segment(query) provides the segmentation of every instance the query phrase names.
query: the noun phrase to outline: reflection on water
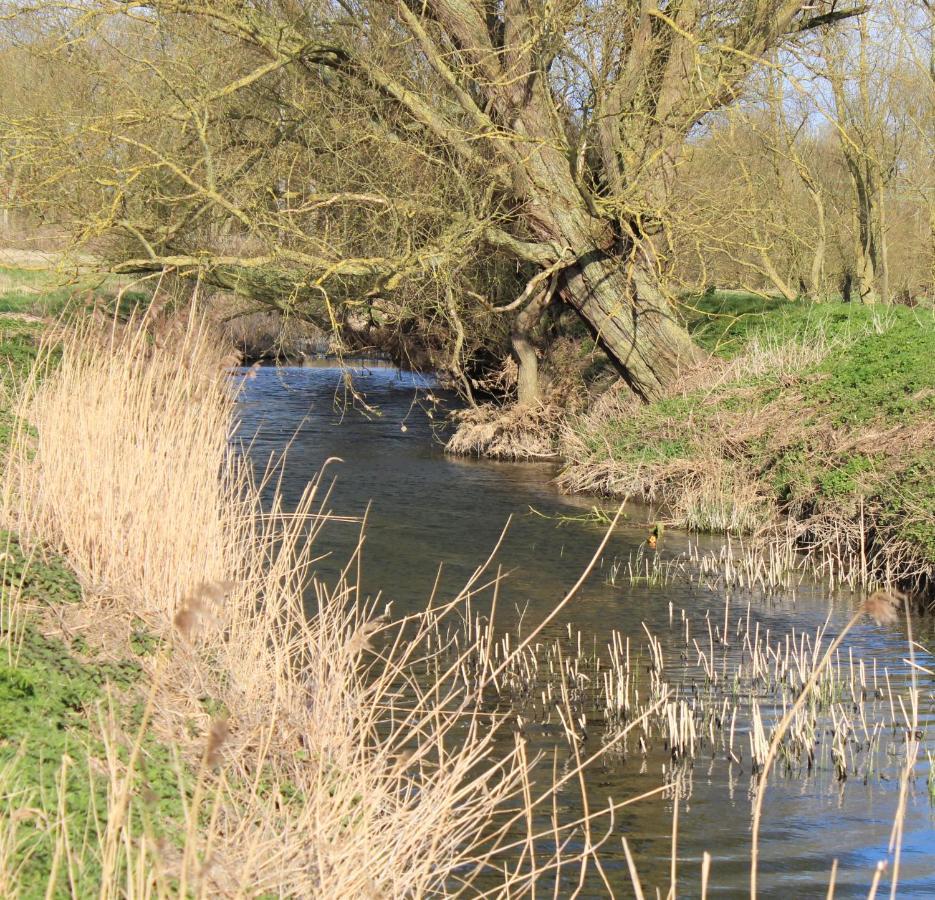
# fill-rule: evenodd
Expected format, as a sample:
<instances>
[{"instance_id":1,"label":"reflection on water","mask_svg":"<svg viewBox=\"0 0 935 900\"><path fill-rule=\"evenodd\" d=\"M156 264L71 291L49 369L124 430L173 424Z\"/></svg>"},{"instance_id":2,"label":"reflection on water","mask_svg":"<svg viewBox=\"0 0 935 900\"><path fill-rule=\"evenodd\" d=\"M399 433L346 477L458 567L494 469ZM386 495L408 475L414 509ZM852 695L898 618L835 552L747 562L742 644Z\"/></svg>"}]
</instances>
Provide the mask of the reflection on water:
<instances>
[{"instance_id":1,"label":"reflection on water","mask_svg":"<svg viewBox=\"0 0 935 900\"><path fill-rule=\"evenodd\" d=\"M559 496L550 483L553 466L453 459L444 455L436 432L446 398L426 379L377 365L354 371L352 390L342 372L326 364L292 369L264 368L243 386L240 436L260 467L289 447L282 490L292 502L328 459L334 483L330 506L337 514L368 516L362 580L365 592L381 594L396 615L423 608L434 588L441 599L453 595L496 545L508 523L496 560L508 576L500 588L498 620L501 627L538 622L577 579L604 533L600 523L580 519L594 500ZM839 782L830 768L820 766L807 777L785 778L777 771L771 779L761 834L761 896L825 897L832 859L838 858L837 896L865 896L876 862L885 857L898 796L899 736L869 776ZM609 582L610 567L638 552L648 532L646 510L630 508L589 581L546 636L561 637L568 622L599 650L614 630L644 643L643 623L662 640L670 682L683 665L683 677L689 677L679 624L683 608L695 635L724 616L724 596L683 578L665 584ZM711 895L742 896L748 884L751 773L749 763L731 764L722 757L696 760L679 810L679 894L697 896L702 852L712 852ZM668 889L672 801L655 799L623 809L602 859L619 897L631 894L619 835L626 835L635 852L647 895ZM830 632L846 623L856 598L835 596L815 585L801 587L794 598L737 597L732 600L777 641L794 630L814 633L830 615ZM899 896L935 896L935 839L924 766L920 765L916 782L910 784ZM646 755L611 761L589 773L589 794L596 803L633 796L663 783L670 760L661 746ZM858 625L841 650L889 672L897 692L907 673L905 630ZM335 523L319 539L322 575L334 575L358 543L356 525ZM667 532L661 554L673 558L688 549L688 536ZM932 721L932 678L921 673L923 727ZM934 644L931 625L919 622L915 637L929 648ZM919 650L919 663L932 669L931 657ZM559 740L553 746L567 756L567 746ZM581 803L569 790L568 806ZM670 627L670 602L676 612Z\"/></svg>"}]
</instances>

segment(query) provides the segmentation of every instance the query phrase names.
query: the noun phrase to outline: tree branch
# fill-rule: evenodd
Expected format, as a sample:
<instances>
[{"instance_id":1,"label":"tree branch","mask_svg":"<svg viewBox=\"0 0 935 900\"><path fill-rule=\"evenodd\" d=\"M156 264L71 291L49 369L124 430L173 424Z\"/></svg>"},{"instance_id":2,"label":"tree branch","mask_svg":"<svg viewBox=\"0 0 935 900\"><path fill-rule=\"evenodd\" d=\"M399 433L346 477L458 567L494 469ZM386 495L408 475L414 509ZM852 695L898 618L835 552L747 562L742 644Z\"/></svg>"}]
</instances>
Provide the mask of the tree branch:
<instances>
[{"instance_id":1,"label":"tree branch","mask_svg":"<svg viewBox=\"0 0 935 900\"><path fill-rule=\"evenodd\" d=\"M797 24L797 27L790 33L802 32L817 28L861 15L868 11L869 7L865 5L862 6L839 10L832 10L826 13L811 17Z\"/></svg>"}]
</instances>

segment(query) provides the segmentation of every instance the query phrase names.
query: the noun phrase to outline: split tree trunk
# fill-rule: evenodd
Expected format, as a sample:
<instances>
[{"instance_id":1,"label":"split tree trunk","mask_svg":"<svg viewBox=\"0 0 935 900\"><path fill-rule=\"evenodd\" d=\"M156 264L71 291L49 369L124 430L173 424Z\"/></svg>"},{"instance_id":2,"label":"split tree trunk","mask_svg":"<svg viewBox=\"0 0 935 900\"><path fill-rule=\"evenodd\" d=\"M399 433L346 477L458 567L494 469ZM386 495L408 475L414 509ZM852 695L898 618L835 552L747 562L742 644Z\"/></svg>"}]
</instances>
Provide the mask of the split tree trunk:
<instances>
[{"instance_id":1,"label":"split tree trunk","mask_svg":"<svg viewBox=\"0 0 935 900\"><path fill-rule=\"evenodd\" d=\"M872 182L866 177L859 160L846 157L856 197L856 208L854 212L854 235L853 240L857 290L860 302L865 304L877 302L876 282L877 272L877 250L874 229L874 209L875 193Z\"/></svg>"},{"instance_id":2,"label":"split tree trunk","mask_svg":"<svg viewBox=\"0 0 935 900\"><path fill-rule=\"evenodd\" d=\"M542 399L539 379L538 360L536 348L528 334L514 330L512 334L512 346L513 354L518 366L517 383L517 402L519 406L536 406Z\"/></svg>"},{"instance_id":3,"label":"split tree trunk","mask_svg":"<svg viewBox=\"0 0 935 900\"><path fill-rule=\"evenodd\" d=\"M576 311L637 395L648 401L661 395L681 371L698 363L704 355L675 316L661 288L654 253L648 240L621 236L625 228L593 213L585 191L577 183L562 136L551 132L555 122L553 98L542 80L535 80L510 123L514 130L528 139L529 151L514 161L512 172L515 195L523 201L523 218L529 233L571 252L575 261L561 272L558 288L559 297Z\"/></svg>"}]
</instances>

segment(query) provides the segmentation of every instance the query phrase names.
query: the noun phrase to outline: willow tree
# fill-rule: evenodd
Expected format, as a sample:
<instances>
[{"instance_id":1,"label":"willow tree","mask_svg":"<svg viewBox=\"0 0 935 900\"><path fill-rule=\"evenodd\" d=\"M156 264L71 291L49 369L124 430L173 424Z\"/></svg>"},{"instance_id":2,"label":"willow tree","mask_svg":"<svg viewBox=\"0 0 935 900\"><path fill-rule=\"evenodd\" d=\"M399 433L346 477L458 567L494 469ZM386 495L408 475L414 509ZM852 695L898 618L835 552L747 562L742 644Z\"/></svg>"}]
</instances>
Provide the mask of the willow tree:
<instances>
[{"instance_id":1,"label":"willow tree","mask_svg":"<svg viewBox=\"0 0 935 900\"><path fill-rule=\"evenodd\" d=\"M322 296L340 278L356 297L382 297L413 271L443 268L470 254L493 253L514 260L528 285L507 303L477 299L491 314L512 316L511 336L521 367L521 401L535 399L536 381L529 336L547 302L555 297L579 314L638 395L651 399L700 356L662 289L658 255L673 164L691 132L706 115L738 99L751 72L766 55L801 33L859 14L862 8L827 0L370 0L291 0L127 3L99 2L37 4L73 11L73 30L94 14L120 15L159 30L161 45L184 46L185 27L200 35L213 31L230 62L247 57L251 68L197 103L183 100L173 116L190 124L190 146L207 146L218 116L212 107L259 85L278 90L286 77L323 98L326 115L388 154L399 152L432 166L470 173L472 191L439 218L439 228L413 229L402 251L341 256L298 250L276 217L278 187L268 190L264 215L246 215L227 195L208 155L192 169L175 162L172 175L198 196L199 206L220 209L253 238L263 231L261 254L225 253L184 240L185 229L124 224L137 235L140 254L123 261L123 269L195 265L217 282L273 297L311 283ZM109 141L118 130L139 127L143 119L123 116L107 124ZM334 193L335 204L355 195L369 201L351 187ZM122 146L138 154L148 144L137 137Z\"/></svg>"}]
</instances>

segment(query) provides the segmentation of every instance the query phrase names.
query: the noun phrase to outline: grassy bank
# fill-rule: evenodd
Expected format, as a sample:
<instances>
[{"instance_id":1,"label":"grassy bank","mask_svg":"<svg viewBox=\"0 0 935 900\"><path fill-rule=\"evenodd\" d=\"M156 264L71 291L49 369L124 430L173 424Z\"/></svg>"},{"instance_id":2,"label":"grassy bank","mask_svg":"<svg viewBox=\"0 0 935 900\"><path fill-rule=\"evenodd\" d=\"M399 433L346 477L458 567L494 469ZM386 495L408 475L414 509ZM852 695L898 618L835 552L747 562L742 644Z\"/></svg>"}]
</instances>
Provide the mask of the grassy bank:
<instances>
[{"instance_id":1,"label":"grassy bank","mask_svg":"<svg viewBox=\"0 0 935 900\"><path fill-rule=\"evenodd\" d=\"M780 302L739 294L723 294L696 299L691 325L696 340L713 353L713 362L705 371L691 373L668 398L640 406L622 394L604 398L598 407L576 421L565 442L566 467L560 479L565 489L638 496L663 505L671 523L695 529L766 535L789 534L841 577L899 582L918 590L931 589L935 565L935 318L931 310Z\"/></svg>"},{"instance_id":2,"label":"grassy bank","mask_svg":"<svg viewBox=\"0 0 935 900\"><path fill-rule=\"evenodd\" d=\"M80 586L64 560L48 554L26 553L12 534L0 535L3 550L2 579L5 653L0 662L0 803L5 824L1 838L0 893L6 897L93 896L105 881L107 827L116 812L110 790L112 767L127 766L129 750L107 719L109 713L129 734L143 725L144 709L139 688L144 674L140 659L154 650L152 634L140 627L129 642L108 648L88 640L83 628L70 628L62 622L79 623ZM137 766L148 787L149 802L141 809L146 818L136 826L166 840L183 832L181 774L168 747L143 732ZM126 877L125 867L111 862Z\"/></svg>"},{"instance_id":3,"label":"grassy bank","mask_svg":"<svg viewBox=\"0 0 935 900\"><path fill-rule=\"evenodd\" d=\"M0 315L6 320L16 317L22 320L57 318L70 311L82 312L94 307L101 309L119 309L125 313L148 302L152 294L151 284L114 276L86 269L60 268L4 264L0 256Z\"/></svg>"}]
</instances>

